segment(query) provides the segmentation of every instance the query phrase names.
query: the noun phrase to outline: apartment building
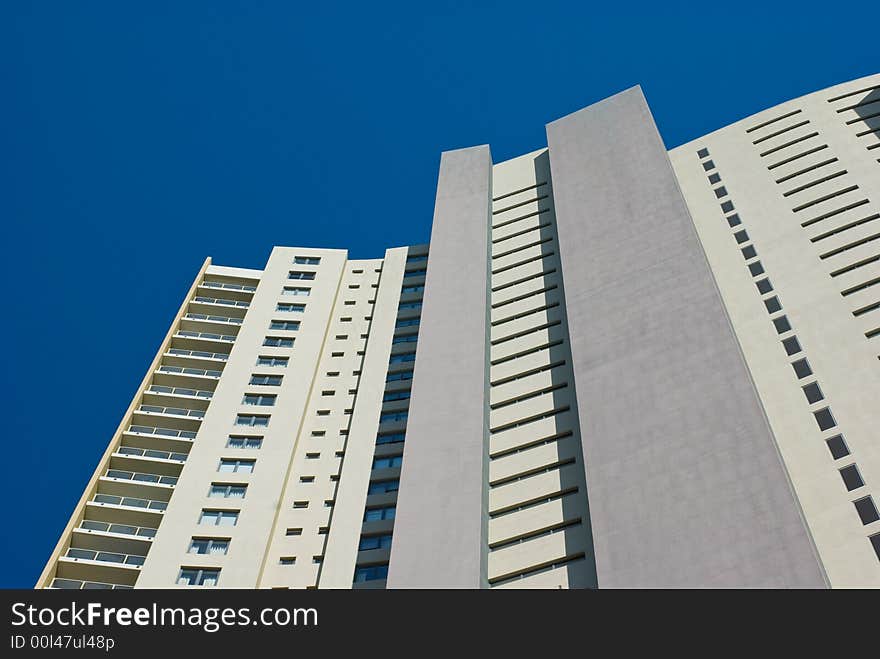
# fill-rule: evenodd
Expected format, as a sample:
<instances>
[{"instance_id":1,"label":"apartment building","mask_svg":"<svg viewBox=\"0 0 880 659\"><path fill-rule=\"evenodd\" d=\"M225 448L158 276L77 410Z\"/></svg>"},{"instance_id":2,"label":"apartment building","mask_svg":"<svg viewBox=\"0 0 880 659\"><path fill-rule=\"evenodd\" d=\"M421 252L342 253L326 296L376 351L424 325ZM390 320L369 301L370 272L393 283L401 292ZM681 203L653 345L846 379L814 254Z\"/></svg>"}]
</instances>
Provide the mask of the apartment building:
<instances>
[{"instance_id":1,"label":"apartment building","mask_svg":"<svg viewBox=\"0 0 880 659\"><path fill-rule=\"evenodd\" d=\"M633 88L547 125L547 148L494 164L488 145L446 152L441 159L430 245L391 248L379 259L353 260L345 250L275 247L262 271L204 263L36 585L42 588L341 588L880 587L880 182L880 74L791 100L667 152L640 89Z\"/></svg>"}]
</instances>

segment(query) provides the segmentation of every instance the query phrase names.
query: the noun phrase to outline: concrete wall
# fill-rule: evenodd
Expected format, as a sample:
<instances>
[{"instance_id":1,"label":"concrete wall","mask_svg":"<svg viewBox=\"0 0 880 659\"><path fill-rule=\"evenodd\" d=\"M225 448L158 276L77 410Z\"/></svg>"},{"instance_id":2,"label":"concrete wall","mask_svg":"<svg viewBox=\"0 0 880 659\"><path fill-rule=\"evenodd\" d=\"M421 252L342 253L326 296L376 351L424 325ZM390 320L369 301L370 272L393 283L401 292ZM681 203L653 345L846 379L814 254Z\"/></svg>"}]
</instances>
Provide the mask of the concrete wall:
<instances>
[{"instance_id":1,"label":"concrete wall","mask_svg":"<svg viewBox=\"0 0 880 659\"><path fill-rule=\"evenodd\" d=\"M822 587L826 582L781 460L663 146L641 91L637 87L554 122L547 127L561 257L564 271L574 373L593 530L599 587Z\"/></svg>"},{"instance_id":2,"label":"concrete wall","mask_svg":"<svg viewBox=\"0 0 880 659\"><path fill-rule=\"evenodd\" d=\"M388 588L434 587L477 588L486 586L487 479L487 358L488 240L491 199L491 155L486 146L443 153L441 163L410 408L388 579Z\"/></svg>"}]
</instances>

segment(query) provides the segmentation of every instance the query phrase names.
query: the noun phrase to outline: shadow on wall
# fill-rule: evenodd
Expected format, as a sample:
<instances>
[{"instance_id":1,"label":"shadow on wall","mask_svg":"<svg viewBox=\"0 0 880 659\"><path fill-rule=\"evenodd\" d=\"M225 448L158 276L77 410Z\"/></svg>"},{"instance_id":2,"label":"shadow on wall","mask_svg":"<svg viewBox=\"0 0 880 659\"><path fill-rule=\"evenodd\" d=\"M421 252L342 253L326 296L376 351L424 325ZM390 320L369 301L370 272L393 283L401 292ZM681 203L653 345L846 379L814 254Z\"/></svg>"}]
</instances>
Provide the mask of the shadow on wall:
<instances>
[{"instance_id":1,"label":"shadow on wall","mask_svg":"<svg viewBox=\"0 0 880 659\"><path fill-rule=\"evenodd\" d=\"M564 520L582 519L581 525L565 532L565 551L568 558L582 553L585 558L567 563L568 580L571 588L598 588L588 501L574 378L571 364L569 330L565 307L564 290L555 223L555 213L551 212L541 217L550 219L551 225L539 229L540 239L551 238L544 246L544 251L553 250L555 255L546 262L545 269L556 267L556 273L544 278L545 285L555 284L559 287L548 296L559 300L560 305L548 313L562 321L562 325L549 329L550 340L562 339L563 343L550 348L550 363L565 360L565 365L551 370L551 385L568 384L565 388L554 390L552 394L554 408L569 406L568 422L557 425L556 432L573 431L573 436L557 442L559 460L574 457L576 463L559 469L561 490L578 487L577 492L561 498ZM552 185L550 174L549 155L546 151L535 158L536 182L548 181L548 192L552 197Z\"/></svg>"},{"instance_id":2,"label":"shadow on wall","mask_svg":"<svg viewBox=\"0 0 880 659\"><path fill-rule=\"evenodd\" d=\"M857 134L865 130L876 131L875 135L880 139L880 88L874 90L859 100L852 102L860 106L854 109L860 120L855 126ZM877 141L873 139L868 145L875 143Z\"/></svg>"}]
</instances>

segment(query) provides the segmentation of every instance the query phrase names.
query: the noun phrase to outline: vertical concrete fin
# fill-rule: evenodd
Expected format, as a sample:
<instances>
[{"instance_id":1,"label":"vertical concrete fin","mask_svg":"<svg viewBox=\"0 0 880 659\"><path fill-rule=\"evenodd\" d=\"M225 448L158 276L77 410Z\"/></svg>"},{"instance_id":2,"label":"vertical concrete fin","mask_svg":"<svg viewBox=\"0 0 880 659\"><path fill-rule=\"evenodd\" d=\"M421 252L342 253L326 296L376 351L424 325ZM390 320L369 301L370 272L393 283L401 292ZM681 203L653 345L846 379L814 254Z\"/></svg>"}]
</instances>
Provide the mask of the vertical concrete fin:
<instances>
[{"instance_id":1,"label":"vertical concrete fin","mask_svg":"<svg viewBox=\"0 0 880 659\"><path fill-rule=\"evenodd\" d=\"M663 145L640 88L633 88L547 125L561 261L564 273L574 375L600 587L824 587L825 580L728 318Z\"/></svg>"},{"instance_id":2,"label":"vertical concrete fin","mask_svg":"<svg viewBox=\"0 0 880 659\"><path fill-rule=\"evenodd\" d=\"M388 588L442 587L449 588L477 588L486 586L487 518L486 493L487 429L486 376L487 360L488 239L491 211L491 155L487 145L443 153L441 160L412 392L388 579Z\"/></svg>"}]
</instances>

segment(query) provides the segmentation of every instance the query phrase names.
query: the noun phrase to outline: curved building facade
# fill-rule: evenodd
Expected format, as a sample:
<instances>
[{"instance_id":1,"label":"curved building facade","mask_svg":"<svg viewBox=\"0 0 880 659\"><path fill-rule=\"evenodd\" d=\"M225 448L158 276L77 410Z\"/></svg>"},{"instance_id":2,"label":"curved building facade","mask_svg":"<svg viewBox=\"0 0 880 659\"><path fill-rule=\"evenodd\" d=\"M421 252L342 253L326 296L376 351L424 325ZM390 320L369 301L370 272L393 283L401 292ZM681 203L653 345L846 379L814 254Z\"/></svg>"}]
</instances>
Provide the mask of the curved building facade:
<instances>
[{"instance_id":1,"label":"curved building facade","mask_svg":"<svg viewBox=\"0 0 880 659\"><path fill-rule=\"evenodd\" d=\"M204 263L36 585L69 588L145 587L346 588L880 587L880 194L880 74L795 99L667 152L639 87L631 89L547 125L547 148L496 164L487 145L442 154L430 245L389 249L380 259L350 260L345 250L275 247L262 271Z\"/></svg>"}]
</instances>

